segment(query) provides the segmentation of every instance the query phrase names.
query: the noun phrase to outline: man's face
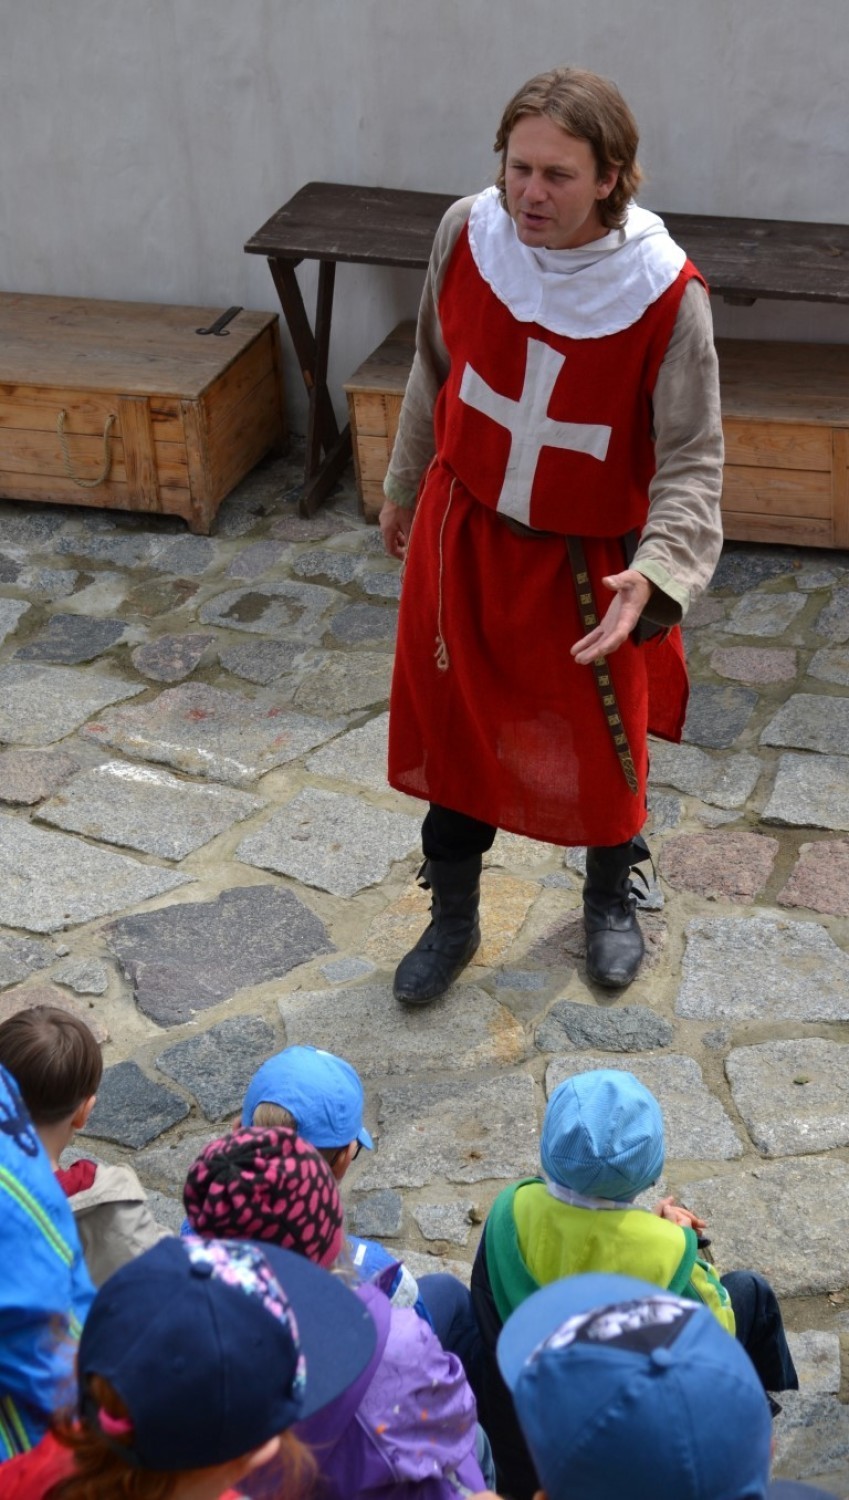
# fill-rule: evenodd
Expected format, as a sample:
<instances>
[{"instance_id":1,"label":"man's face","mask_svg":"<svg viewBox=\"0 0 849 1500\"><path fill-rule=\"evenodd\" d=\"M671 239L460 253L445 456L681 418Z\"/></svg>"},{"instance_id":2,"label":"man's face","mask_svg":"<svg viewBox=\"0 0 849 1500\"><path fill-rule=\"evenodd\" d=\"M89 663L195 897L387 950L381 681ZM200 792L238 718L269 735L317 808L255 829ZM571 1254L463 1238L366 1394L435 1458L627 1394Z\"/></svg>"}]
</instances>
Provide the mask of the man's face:
<instances>
[{"instance_id":1,"label":"man's face","mask_svg":"<svg viewBox=\"0 0 849 1500\"><path fill-rule=\"evenodd\" d=\"M615 185L618 173L615 167L600 179L592 150L588 142L568 134L546 116L526 116L519 119L508 139L505 168L505 192L507 208L521 242L533 248L561 249L579 247L603 236L607 231L599 216L598 206Z\"/></svg>"}]
</instances>

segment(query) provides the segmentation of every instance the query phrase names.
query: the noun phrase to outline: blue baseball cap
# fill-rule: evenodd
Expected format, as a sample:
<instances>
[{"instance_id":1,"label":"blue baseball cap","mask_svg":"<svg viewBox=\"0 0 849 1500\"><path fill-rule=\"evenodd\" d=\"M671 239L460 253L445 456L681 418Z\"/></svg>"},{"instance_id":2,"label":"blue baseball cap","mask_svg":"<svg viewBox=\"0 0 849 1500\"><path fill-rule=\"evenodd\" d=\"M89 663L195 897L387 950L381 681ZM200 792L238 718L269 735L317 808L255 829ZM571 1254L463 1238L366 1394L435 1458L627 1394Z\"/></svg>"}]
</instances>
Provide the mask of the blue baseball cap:
<instances>
[{"instance_id":1,"label":"blue baseball cap","mask_svg":"<svg viewBox=\"0 0 849 1500\"><path fill-rule=\"evenodd\" d=\"M562 1082L550 1096L544 1119L541 1138L541 1163L545 1174L556 1183L582 1195L620 1201L630 1201L659 1178L664 1164L664 1131L660 1106L649 1090L630 1072L611 1069L599 1069L578 1074Z\"/></svg>"},{"instance_id":2,"label":"blue baseball cap","mask_svg":"<svg viewBox=\"0 0 849 1500\"><path fill-rule=\"evenodd\" d=\"M154 1470L184 1470L222 1464L249 1452L328 1405L352 1385L372 1358L377 1332L367 1308L339 1280L298 1254L271 1245L190 1237L167 1238L116 1271L98 1291L82 1331L77 1364L82 1418L132 1465ZM89 1383L95 1374L104 1377L124 1403L130 1420L118 1419L98 1405Z\"/></svg>"},{"instance_id":3,"label":"blue baseball cap","mask_svg":"<svg viewBox=\"0 0 849 1500\"><path fill-rule=\"evenodd\" d=\"M288 1110L294 1118L299 1135L316 1148L341 1148L356 1140L367 1149L373 1149L373 1140L363 1124L364 1093L359 1076L351 1064L331 1053L306 1045L294 1045L269 1058L258 1070L249 1084L242 1111L242 1125L252 1126L254 1113L261 1103L274 1104Z\"/></svg>"},{"instance_id":4,"label":"blue baseball cap","mask_svg":"<svg viewBox=\"0 0 849 1500\"><path fill-rule=\"evenodd\" d=\"M498 1339L497 1358L543 1488L550 1500L570 1500L582 1494L597 1500L656 1500L660 1494L679 1500L762 1500L767 1495L771 1450L771 1416L766 1396L748 1354L704 1306L629 1277L589 1273L552 1283L532 1295L511 1314Z\"/></svg>"}]
</instances>

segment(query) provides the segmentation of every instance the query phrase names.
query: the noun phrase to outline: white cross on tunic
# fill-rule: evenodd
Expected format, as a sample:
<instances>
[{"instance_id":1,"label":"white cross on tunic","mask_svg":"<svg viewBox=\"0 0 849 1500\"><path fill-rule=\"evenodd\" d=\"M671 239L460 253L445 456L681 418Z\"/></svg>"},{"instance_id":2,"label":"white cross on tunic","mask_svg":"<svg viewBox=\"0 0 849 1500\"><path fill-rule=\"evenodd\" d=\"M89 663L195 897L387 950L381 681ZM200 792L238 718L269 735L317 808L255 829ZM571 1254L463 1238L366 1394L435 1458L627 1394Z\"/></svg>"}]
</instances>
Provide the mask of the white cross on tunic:
<instances>
[{"instance_id":1,"label":"white cross on tunic","mask_svg":"<svg viewBox=\"0 0 849 1500\"><path fill-rule=\"evenodd\" d=\"M567 356L541 341L529 337L522 395L518 401L498 393L467 363L463 373L459 394L462 401L508 430L511 438L510 451L496 510L529 525L531 495L540 453L545 446L585 453L601 461L605 459L612 431L610 426L556 421L547 415L550 399Z\"/></svg>"}]
</instances>

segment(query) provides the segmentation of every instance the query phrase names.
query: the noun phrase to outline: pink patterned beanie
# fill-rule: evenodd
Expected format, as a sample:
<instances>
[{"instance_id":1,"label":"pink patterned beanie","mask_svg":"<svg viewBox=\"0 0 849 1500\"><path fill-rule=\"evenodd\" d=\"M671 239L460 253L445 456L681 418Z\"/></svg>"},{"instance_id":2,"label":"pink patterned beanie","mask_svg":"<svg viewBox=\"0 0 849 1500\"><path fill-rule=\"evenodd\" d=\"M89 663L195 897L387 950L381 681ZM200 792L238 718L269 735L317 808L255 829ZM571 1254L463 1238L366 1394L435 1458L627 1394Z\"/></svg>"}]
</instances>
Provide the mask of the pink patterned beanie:
<instances>
[{"instance_id":1,"label":"pink patterned beanie","mask_svg":"<svg viewBox=\"0 0 849 1500\"><path fill-rule=\"evenodd\" d=\"M342 1208L332 1171L316 1149L287 1128L242 1128L207 1145L189 1171L183 1194L187 1216L194 1232L202 1236L227 1239L267 1241L300 1254L319 1266L330 1267L337 1258L344 1240Z\"/></svg>"}]
</instances>

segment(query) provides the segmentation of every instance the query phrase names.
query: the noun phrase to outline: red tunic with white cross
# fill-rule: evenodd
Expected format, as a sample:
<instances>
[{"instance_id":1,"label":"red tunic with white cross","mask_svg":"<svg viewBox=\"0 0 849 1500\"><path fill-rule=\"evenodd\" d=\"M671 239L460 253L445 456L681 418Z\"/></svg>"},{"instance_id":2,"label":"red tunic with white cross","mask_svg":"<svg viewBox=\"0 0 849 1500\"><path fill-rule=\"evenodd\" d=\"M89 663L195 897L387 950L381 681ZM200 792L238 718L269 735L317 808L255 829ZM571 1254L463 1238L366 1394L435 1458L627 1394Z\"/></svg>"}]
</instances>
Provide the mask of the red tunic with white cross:
<instances>
[{"instance_id":1,"label":"red tunic with white cross","mask_svg":"<svg viewBox=\"0 0 849 1500\"><path fill-rule=\"evenodd\" d=\"M679 631L641 646L627 640L607 661L639 781L636 793L630 790L619 764L591 669L575 663L568 650L584 633L563 535L582 536L598 613L603 614L612 597L600 580L623 569L622 535L645 524L654 460L651 396L688 279L699 274L688 261L673 284L626 330L595 339L575 339L515 319L477 271L464 227L451 258L439 300L439 321L452 366L435 406L436 457L421 485L404 575L391 706L388 780L398 789L514 832L561 845L610 845L631 838L645 822L646 733L679 740L686 706L687 682ZM503 517L555 535L530 538L512 531Z\"/></svg>"}]
</instances>

